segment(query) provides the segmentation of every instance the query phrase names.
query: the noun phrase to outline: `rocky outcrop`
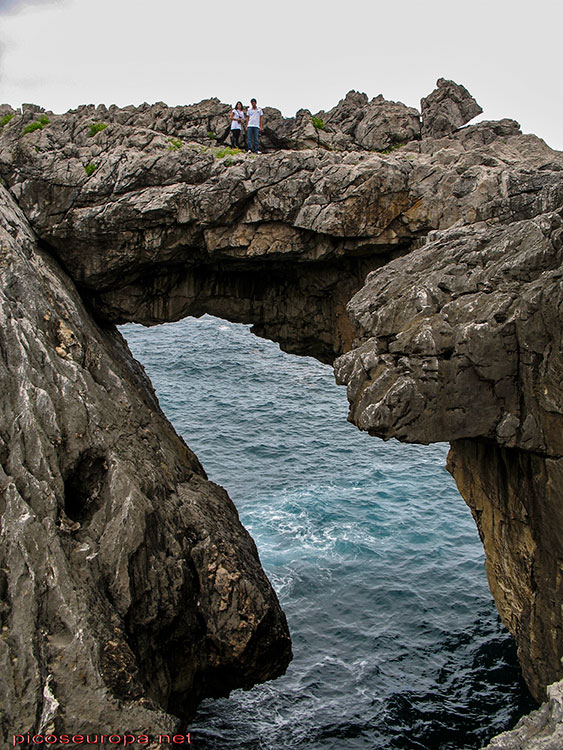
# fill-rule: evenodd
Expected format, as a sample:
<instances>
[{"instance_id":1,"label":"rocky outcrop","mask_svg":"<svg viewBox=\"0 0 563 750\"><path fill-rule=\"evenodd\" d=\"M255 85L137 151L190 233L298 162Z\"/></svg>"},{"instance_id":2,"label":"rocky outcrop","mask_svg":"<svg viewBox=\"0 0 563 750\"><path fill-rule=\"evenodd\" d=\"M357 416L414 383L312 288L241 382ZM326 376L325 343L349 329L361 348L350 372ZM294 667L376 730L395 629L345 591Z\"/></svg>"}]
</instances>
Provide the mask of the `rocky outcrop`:
<instances>
[{"instance_id":1,"label":"rocky outcrop","mask_svg":"<svg viewBox=\"0 0 563 750\"><path fill-rule=\"evenodd\" d=\"M422 127L422 137L441 137L446 136L465 125L472 119L482 113L482 109L466 88L452 81L441 78L437 80L437 87L428 97L421 99Z\"/></svg>"},{"instance_id":2,"label":"rocky outcrop","mask_svg":"<svg viewBox=\"0 0 563 750\"><path fill-rule=\"evenodd\" d=\"M421 131L420 116L417 110L407 107L401 103L387 101L381 95L369 101L365 94L351 90L336 106L327 112L322 111L313 115L307 110L300 110L295 118L283 119L278 112L278 117L272 117L268 110L265 111L265 134L275 146L296 149L320 147L340 151L346 150L387 151L419 138Z\"/></svg>"},{"instance_id":3,"label":"rocky outcrop","mask_svg":"<svg viewBox=\"0 0 563 750\"><path fill-rule=\"evenodd\" d=\"M536 711L520 720L514 730L503 733L492 740L484 750L559 750L563 745L563 682L559 682L548 687L548 700Z\"/></svg>"},{"instance_id":4,"label":"rocky outcrop","mask_svg":"<svg viewBox=\"0 0 563 750\"><path fill-rule=\"evenodd\" d=\"M563 455L563 435L557 414L563 395L561 378L559 308L563 302L561 280L563 253L563 221L559 213L550 213L506 226L481 223L430 234L425 246L371 274L348 308L357 326L358 339L364 342L336 362L336 372L347 383L353 421L361 428L383 437L423 443L479 437L494 441L503 447Z\"/></svg>"},{"instance_id":5,"label":"rocky outcrop","mask_svg":"<svg viewBox=\"0 0 563 750\"><path fill-rule=\"evenodd\" d=\"M416 109L407 107L403 104L385 100L381 95L369 101L365 94L351 91L336 106L327 112L322 111L315 114L306 109L299 110L294 118L284 118L278 108L263 106L264 126L260 139L261 151L321 148L340 151L352 150L384 151L421 137L420 115ZM202 149L230 144L230 106L212 97L197 104L169 107L162 102L128 107L83 105L65 115L65 122L74 121L89 133L91 125L123 126L129 129L146 129L174 139L174 143L183 142L197 144ZM54 124L59 118L34 104L25 104L22 109L23 119L19 119L19 113L7 105L0 105L0 116L18 115L17 126L28 126L44 115ZM144 148L146 144L138 142L136 148Z\"/></svg>"},{"instance_id":6,"label":"rocky outcrop","mask_svg":"<svg viewBox=\"0 0 563 750\"><path fill-rule=\"evenodd\" d=\"M170 732L179 728L179 717L188 718L203 696L226 695L232 688L245 687L283 673L291 655L287 625L275 595L260 566L256 549L224 490L208 481L198 460L175 433L160 410L150 383L115 328L95 325L70 280L39 246L26 220L4 188L0 186L1 351L0 524L0 609L1 733L5 747L13 733Z\"/></svg>"},{"instance_id":7,"label":"rocky outcrop","mask_svg":"<svg viewBox=\"0 0 563 750\"><path fill-rule=\"evenodd\" d=\"M335 362L337 377L348 386L352 421L375 435L419 442L451 441L449 467L474 515L485 547L489 580L502 617L515 636L526 680L537 698L543 698L546 685L562 676L560 560L561 556L562 430L561 284L563 157L509 119L463 127L478 107L463 88L442 80L423 106L422 140L418 114L401 105L351 92L334 109L313 117L305 109L289 120L267 111L269 147L295 148L259 156L229 153L214 145L229 108L214 99L191 107L83 108L59 117L28 107L8 121L0 136L0 175L40 242L31 255L55 269L53 258L65 269L98 322L89 321L83 330L96 331L115 384L124 378L147 407L138 425L121 428L138 437L156 407L148 385L142 385L110 325L130 320L150 324L208 312L235 321L254 323L254 332L278 341L284 349ZM191 530L179 555L200 570L226 570L208 581L231 587L229 595L211 589L204 607L211 640L220 641L223 627L230 646L214 658L197 638L178 679L162 654L152 667L145 663L161 632L153 617L139 624L117 597L118 628L125 634L139 674L165 674L152 701L170 711L181 700L215 691L215 670L238 662L244 685L282 670L289 653L282 617L232 510L214 511L215 527L200 508L189 517L186 508L211 492L210 507L231 508L206 481L195 460L158 414L158 430L169 436L159 447L167 459L125 457L128 466L146 459L147 470L132 469L133 478L157 475L154 465L167 465L165 490L139 487L143 507L164 494L172 506L135 538L144 571L147 551L166 546L171 523ZM59 453L53 460L64 489L58 508L85 483L88 496L105 497L109 467L122 440L112 440L98 452L82 454L98 433L94 428L68 465ZM77 356L81 368L88 343L70 317L55 313L65 326L50 329L57 365ZM165 567L162 587L140 572L129 587L141 601L156 584L170 619L181 598L167 601L170 569ZM103 518L120 513L117 488ZM212 621L226 600L232 604L227 620ZM181 583L182 594L197 605L192 584ZM257 635L247 641L241 622L251 623ZM95 513L94 542L106 527ZM214 569L212 557L213 544L224 555ZM262 665L271 653L281 654L266 671ZM243 596L249 579L257 598ZM251 572L238 579L235 571L246 564ZM190 628L183 620L177 626L183 638ZM128 576L138 570L129 557ZM201 673L202 692L193 689Z\"/></svg>"}]
</instances>

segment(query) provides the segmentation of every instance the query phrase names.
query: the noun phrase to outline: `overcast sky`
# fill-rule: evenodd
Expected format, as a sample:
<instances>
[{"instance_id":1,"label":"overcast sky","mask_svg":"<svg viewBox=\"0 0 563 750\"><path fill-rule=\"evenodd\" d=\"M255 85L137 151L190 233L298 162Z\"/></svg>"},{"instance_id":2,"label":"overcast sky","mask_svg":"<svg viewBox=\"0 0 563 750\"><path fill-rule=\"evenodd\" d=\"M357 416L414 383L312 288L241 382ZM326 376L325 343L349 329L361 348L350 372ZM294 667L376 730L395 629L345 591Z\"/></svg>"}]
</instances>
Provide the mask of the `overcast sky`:
<instances>
[{"instance_id":1,"label":"overcast sky","mask_svg":"<svg viewBox=\"0 0 563 750\"><path fill-rule=\"evenodd\" d=\"M213 96L230 103L256 97L260 105L276 106L288 117L303 107L314 112L332 107L350 88L366 92L370 98L381 93L387 98L419 108L421 98L431 92L438 77L450 78L465 85L485 110L480 119L518 119L524 132L534 132L556 148L563 149L563 114L561 37L563 4L557 0L474 0L470 3L453 0L403 0L399 3L351 0L317 2L294 0L256 2L168 0L148 3L141 0L0 0L0 101L16 106L29 101L59 113L83 103L125 104L162 101L170 105L192 103Z\"/></svg>"}]
</instances>

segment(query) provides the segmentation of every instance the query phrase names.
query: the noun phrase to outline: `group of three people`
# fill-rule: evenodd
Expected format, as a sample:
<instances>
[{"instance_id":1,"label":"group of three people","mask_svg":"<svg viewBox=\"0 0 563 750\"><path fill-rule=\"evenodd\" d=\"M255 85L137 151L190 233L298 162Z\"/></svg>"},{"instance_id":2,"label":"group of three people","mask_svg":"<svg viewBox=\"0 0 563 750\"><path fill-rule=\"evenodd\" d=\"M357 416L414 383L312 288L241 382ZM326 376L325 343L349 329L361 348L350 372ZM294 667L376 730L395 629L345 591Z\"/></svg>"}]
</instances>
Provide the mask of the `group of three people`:
<instances>
[{"instance_id":1,"label":"group of three people","mask_svg":"<svg viewBox=\"0 0 563 750\"><path fill-rule=\"evenodd\" d=\"M256 98L252 98L250 107L245 112L241 101L237 102L231 113L231 144L233 148L239 148L238 144L243 125L246 124L247 130L247 144L249 152L259 153L259 133L262 128L263 113L261 109L257 107Z\"/></svg>"}]
</instances>

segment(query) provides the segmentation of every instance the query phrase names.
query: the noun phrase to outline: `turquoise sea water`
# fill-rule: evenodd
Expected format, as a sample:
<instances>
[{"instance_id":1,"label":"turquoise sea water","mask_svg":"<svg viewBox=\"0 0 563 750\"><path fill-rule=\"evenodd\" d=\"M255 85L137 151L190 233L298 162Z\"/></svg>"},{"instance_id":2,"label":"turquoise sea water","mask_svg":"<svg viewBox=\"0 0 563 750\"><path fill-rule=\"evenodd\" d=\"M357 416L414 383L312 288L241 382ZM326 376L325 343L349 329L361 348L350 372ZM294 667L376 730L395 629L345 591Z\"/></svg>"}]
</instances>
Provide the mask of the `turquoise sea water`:
<instances>
[{"instance_id":1,"label":"turquoise sea water","mask_svg":"<svg viewBox=\"0 0 563 750\"><path fill-rule=\"evenodd\" d=\"M135 356L143 363L157 391L163 410L202 462L210 478L227 488L256 543L263 565L278 594L292 633L294 659L284 677L246 692L237 691L228 699L204 702L190 728L193 744L200 748L321 749L334 747L409 750L457 750L480 747L489 737L512 726L532 704L520 677L514 645L499 621L485 579L483 551L471 516L445 467L447 445L420 446L380 441L363 434L347 422L346 390L335 385L331 368L310 359L283 354L277 345L253 336L247 328L206 316L148 329L132 324L121 328Z\"/></svg>"}]
</instances>

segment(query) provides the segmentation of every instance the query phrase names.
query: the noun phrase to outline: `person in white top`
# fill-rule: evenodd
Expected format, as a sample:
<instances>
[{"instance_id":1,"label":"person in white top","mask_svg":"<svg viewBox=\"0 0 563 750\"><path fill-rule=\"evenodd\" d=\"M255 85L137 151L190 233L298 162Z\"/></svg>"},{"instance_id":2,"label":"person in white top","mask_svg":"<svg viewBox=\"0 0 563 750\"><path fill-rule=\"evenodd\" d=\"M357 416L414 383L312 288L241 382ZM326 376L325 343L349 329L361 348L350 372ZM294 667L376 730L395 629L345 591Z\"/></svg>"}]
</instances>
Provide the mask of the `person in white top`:
<instances>
[{"instance_id":1,"label":"person in white top","mask_svg":"<svg viewBox=\"0 0 563 750\"><path fill-rule=\"evenodd\" d=\"M254 97L251 101L251 106L247 109L246 120L248 139L248 152L260 153L258 149L259 141L259 133L262 129L263 111L257 107L257 103Z\"/></svg>"},{"instance_id":2,"label":"person in white top","mask_svg":"<svg viewBox=\"0 0 563 750\"><path fill-rule=\"evenodd\" d=\"M238 148L238 142L239 138L245 118L242 102L238 101L235 106L230 115L231 125L230 136L231 134L231 146L234 148Z\"/></svg>"}]
</instances>

